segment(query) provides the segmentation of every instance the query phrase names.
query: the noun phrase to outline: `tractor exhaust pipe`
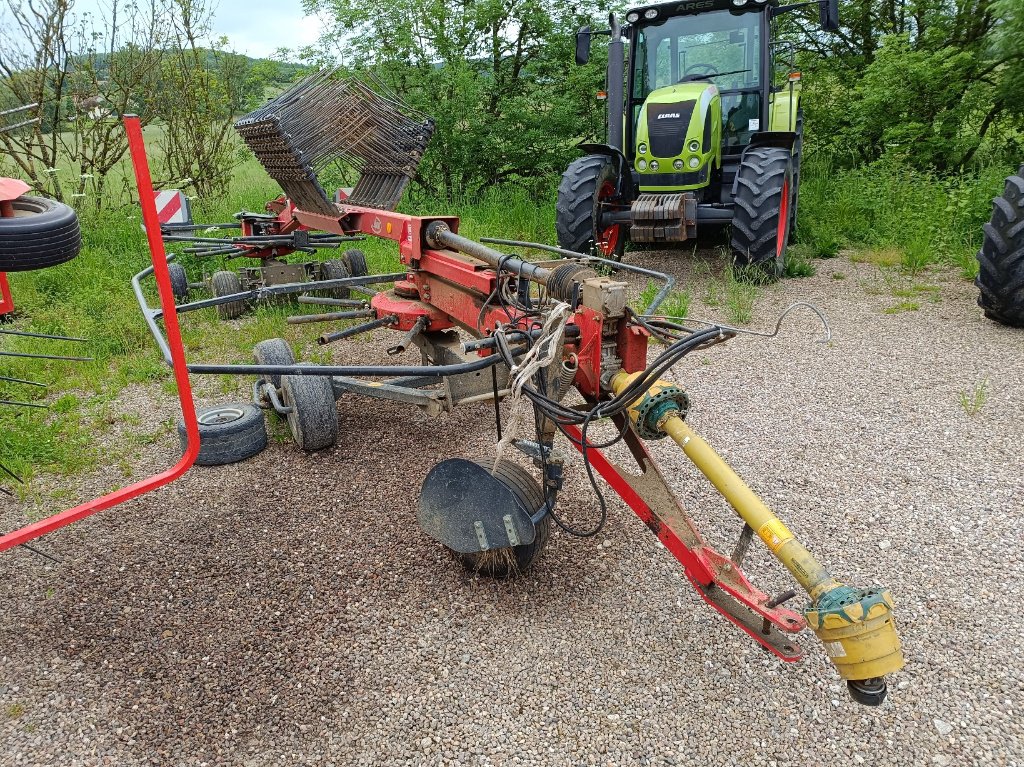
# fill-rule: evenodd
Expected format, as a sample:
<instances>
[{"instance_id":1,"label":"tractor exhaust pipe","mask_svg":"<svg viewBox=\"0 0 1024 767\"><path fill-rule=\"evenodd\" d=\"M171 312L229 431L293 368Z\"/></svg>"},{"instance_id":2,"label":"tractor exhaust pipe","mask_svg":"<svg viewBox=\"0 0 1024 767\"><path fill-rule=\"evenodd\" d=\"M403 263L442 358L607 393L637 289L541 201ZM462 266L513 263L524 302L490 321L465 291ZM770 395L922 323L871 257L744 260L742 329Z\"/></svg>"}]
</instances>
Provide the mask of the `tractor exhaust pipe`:
<instances>
[{"instance_id":1,"label":"tractor exhaust pipe","mask_svg":"<svg viewBox=\"0 0 1024 767\"><path fill-rule=\"evenodd\" d=\"M614 14L609 14L610 38L608 49L607 83L608 127L608 144L623 152L624 81L624 44L621 33L621 28Z\"/></svg>"}]
</instances>

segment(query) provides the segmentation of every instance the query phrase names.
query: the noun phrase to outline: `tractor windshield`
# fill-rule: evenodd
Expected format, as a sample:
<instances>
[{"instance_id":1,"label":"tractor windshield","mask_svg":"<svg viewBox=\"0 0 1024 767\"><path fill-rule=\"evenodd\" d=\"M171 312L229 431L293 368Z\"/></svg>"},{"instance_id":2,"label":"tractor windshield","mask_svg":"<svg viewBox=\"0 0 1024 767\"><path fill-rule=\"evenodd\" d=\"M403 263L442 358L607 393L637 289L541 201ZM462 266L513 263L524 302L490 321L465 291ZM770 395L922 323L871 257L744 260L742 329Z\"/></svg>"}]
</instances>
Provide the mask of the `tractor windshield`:
<instances>
[{"instance_id":1,"label":"tractor windshield","mask_svg":"<svg viewBox=\"0 0 1024 767\"><path fill-rule=\"evenodd\" d=\"M653 90L678 83L702 81L715 84L722 93L724 149L746 144L751 134L759 129L761 72L761 14L756 12L735 14L726 9L691 15L678 16L644 26L637 31L632 58L633 90L633 120L638 119L640 106Z\"/></svg>"}]
</instances>

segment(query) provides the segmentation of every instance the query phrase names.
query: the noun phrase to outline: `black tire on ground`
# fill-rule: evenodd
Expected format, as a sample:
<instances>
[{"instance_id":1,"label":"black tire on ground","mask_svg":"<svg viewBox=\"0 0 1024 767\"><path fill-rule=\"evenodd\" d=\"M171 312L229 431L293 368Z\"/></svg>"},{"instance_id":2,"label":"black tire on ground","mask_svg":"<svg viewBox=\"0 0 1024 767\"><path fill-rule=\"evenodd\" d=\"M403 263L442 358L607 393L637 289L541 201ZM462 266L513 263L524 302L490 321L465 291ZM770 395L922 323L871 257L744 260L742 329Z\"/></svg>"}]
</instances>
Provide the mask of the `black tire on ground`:
<instances>
[{"instance_id":1,"label":"black tire on ground","mask_svg":"<svg viewBox=\"0 0 1024 767\"><path fill-rule=\"evenodd\" d=\"M219 297L234 294L242 291L240 279L236 273L228 271L218 271L211 276L211 291L214 297ZM239 300L217 305L216 309L220 319L232 319L240 316L246 311L246 301Z\"/></svg>"},{"instance_id":2,"label":"black tire on ground","mask_svg":"<svg viewBox=\"0 0 1024 767\"><path fill-rule=\"evenodd\" d=\"M293 439L298 447L305 451L314 451L329 447L336 443L338 436L338 416L330 378L322 376L286 375L282 377L282 401L285 406L293 408L287 416L287 422Z\"/></svg>"},{"instance_id":3,"label":"black tire on ground","mask_svg":"<svg viewBox=\"0 0 1024 767\"><path fill-rule=\"evenodd\" d=\"M602 155L587 155L573 161L563 174L558 189L556 208L556 229L559 247L581 253L590 253L592 245L599 255L621 261L628 237L628 227L620 225L599 232L597 224L601 201L614 191L616 176L615 166L609 157Z\"/></svg>"},{"instance_id":4,"label":"black tire on ground","mask_svg":"<svg viewBox=\"0 0 1024 767\"><path fill-rule=\"evenodd\" d=\"M472 572L496 579L507 579L526 572L540 555L546 546L550 533L551 515L546 515L536 525L536 535L531 543L513 547L472 553L463 553L448 549L451 554L463 567ZM475 462L490 471L512 491L520 502L533 513L544 503L544 495L541 486L526 469L510 461L500 461L496 470L493 459Z\"/></svg>"},{"instance_id":5,"label":"black tire on ground","mask_svg":"<svg viewBox=\"0 0 1024 767\"><path fill-rule=\"evenodd\" d=\"M793 182L790 206L790 235L796 231L798 216L798 208L800 184L803 135L803 115L802 108L798 108L796 124L796 138L793 153Z\"/></svg>"},{"instance_id":6,"label":"black tire on ground","mask_svg":"<svg viewBox=\"0 0 1024 767\"><path fill-rule=\"evenodd\" d=\"M355 277L368 275L368 267L365 255L360 249L349 249L343 253L341 259L346 265L350 274Z\"/></svg>"},{"instance_id":7,"label":"black tire on ground","mask_svg":"<svg viewBox=\"0 0 1024 767\"><path fill-rule=\"evenodd\" d=\"M342 279L353 276L344 260L330 260L322 263L320 271L321 279L325 280ZM345 287L336 287L325 292L331 298L345 299L349 298L351 294L349 288Z\"/></svg>"},{"instance_id":8,"label":"black tire on ground","mask_svg":"<svg viewBox=\"0 0 1024 767\"><path fill-rule=\"evenodd\" d=\"M258 454L267 446L268 441L263 411L251 404L228 404L205 409L196 414L199 422L200 448L195 464L205 466L213 466L234 463ZM187 447L188 439L184 422L178 422L178 432L183 451Z\"/></svg>"},{"instance_id":9,"label":"black tire on ground","mask_svg":"<svg viewBox=\"0 0 1024 767\"><path fill-rule=\"evenodd\" d=\"M984 225L984 240L977 257L980 267L975 281L980 291L978 302L986 317L1002 324L1014 327L1024 327L1024 164L1016 174L1007 177L1002 195L993 199L993 211L989 222Z\"/></svg>"},{"instance_id":10,"label":"black tire on ground","mask_svg":"<svg viewBox=\"0 0 1024 767\"><path fill-rule=\"evenodd\" d=\"M71 207L51 199L23 195L11 201L14 212L14 217L0 217L0 272L15 272L37 270L66 262L78 256L81 246L81 233L77 215Z\"/></svg>"},{"instance_id":11,"label":"black tire on ground","mask_svg":"<svg viewBox=\"0 0 1024 767\"><path fill-rule=\"evenodd\" d=\"M189 285L187 275L183 266L176 263L169 263L168 268L172 291L175 299L179 302L183 302L187 300L189 293Z\"/></svg>"},{"instance_id":12,"label":"black tire on ground","mask_svg":"<svg viewBox=\"0 0 1024 767\"><path fill-rule=\"evenodd\" d=\"M259 342L254 346L253 353L256 364L263 365L292 365L296 361L291 348L285 340L280 338L274 338ZM280 389L282 384L282 374L272 374L266 377L276 388Z\"/></svg>"},{"instance_id":13,"label":"black tire on ground","mask_svg":"<svg viewBox=\"0 0 1024 767\"><path fill-rule=\"evenodd\" d=\"M793 179L793 165L791 152L785 148L762 146L746 150L737 174L737 192L734 202L734 214L731 226L731 249L733 262L743 276L774 281L784 274L786 248L790 232L789 205Z\"/></svg>"}]
</instances>

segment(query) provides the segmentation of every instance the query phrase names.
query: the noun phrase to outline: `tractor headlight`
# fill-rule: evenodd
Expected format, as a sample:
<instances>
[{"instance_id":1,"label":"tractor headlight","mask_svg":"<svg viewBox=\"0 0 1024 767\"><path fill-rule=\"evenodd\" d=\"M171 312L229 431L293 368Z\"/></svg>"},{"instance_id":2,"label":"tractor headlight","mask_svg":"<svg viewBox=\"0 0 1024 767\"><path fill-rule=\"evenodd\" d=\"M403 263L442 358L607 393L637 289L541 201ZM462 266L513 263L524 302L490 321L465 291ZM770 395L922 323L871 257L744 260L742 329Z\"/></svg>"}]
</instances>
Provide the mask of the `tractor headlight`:
<instances>
[{"instance_id":1,"label":"tractor headlight","mask_svg":"<svg viewBox=\"0 0 1024 767\"><path fill-rule=\"evenodd\" d=\"M673 167L677 170L682 170L684 166L682 159L676 159L673 163Z\"/></svg>"},{"instance_id":2,"label":"tractor headlight","mask_svg":"<svg viewBox=\"0 0 1024 767\"><path fill-rule=\"evenodd\" d=\"M648 146L644 143L640 143L638 146L638 152L641 154L646 154L647 152Z\"/></svg>"},{"instance_id":3,"label":"tractor headlight","mask_svg":"<svg viewBox=\"0 0 1024 767\"><path fill-rule=\"evenodd\" d=\"M650 167L652 171L657 171L659 168L659 164L657 160L652 160L650 164Z\"/></svg>"},{"instance_id":4,"label":"tractor headlight","mask_svg":"<svg viewBox=\"0 0 1024 767\"><path fill-rule=\"evenodd\" d=\"M653 8L649 8L644 13L644 18L649 20L657 17L658 11Z\"/></svg>"},{"instance_id":5,"label":"tractor headlight","mask_svg":"<svg viewBox=\"0 0 1024 767\"><path fill-rule=\"evenodd\" d=\"M732 0L732 4L737 7L743 6L745 4L746 0Z\"/></svg>"},{"instance_id":6,"label":"tractor headlight","mask_svg":"<svg viewBox=\"0 0 1024 767\"><path fill-rule=\"evenodd\" d=\"M639 14L635 12L631 12L626 16L626 20L630 23L636 23L639 19Z\"/></svg>"},{"instance_id":7,"label":"tractor headlight","mask_svg":"<svg viewBox=\"0 0 1024 767\"><path fill-rule=\"evenodd\" d=\"M696 157L691 157L688 162L690 168L696 169L695 168L699 167L700 163L700 158Z\"/></svg>"},{"instance_id":8,"label":"tractor headlight","mask_svg":"<svg viewBox=\"0 0 1024 767\"><path fill-rule=\"evenodd\" d=\"M644 159L640 159L637 164L637 166L641 171L646 170L647 166L647 161Z\"/></svg>"},{"instance_id":9,"label":"tractor headlight","mask_svg":"<svg viewBox=\"0 0 1024 767\"><path fill-rule=\"evenodd\" d=\"M690 152L695 153L699 151L700 147L700 143L696 139L689 141L688 147Z\"/></svg>"}]
</instances>

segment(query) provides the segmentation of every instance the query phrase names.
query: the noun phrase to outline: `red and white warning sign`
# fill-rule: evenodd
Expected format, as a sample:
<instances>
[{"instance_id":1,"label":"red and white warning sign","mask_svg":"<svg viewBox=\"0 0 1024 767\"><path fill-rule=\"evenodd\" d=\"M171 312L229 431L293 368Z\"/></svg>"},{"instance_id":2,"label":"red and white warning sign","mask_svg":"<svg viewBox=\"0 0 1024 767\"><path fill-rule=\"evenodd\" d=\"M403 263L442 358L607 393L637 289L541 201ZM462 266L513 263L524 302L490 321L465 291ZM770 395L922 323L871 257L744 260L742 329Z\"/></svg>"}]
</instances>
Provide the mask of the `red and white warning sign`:
<instances>
[{"instance_id":1,"label":"red and white warning sign","mask_svg":"<svg viewBox=\"0 0 1024 767\"><path fill-rule=\"evenodd\" d=\"M188 224L192 223L189 201L186 195L181 190L165 190L161 191L154 191L155 201L159 220L161 225Z\"/></svg>"}]
</instances>

